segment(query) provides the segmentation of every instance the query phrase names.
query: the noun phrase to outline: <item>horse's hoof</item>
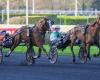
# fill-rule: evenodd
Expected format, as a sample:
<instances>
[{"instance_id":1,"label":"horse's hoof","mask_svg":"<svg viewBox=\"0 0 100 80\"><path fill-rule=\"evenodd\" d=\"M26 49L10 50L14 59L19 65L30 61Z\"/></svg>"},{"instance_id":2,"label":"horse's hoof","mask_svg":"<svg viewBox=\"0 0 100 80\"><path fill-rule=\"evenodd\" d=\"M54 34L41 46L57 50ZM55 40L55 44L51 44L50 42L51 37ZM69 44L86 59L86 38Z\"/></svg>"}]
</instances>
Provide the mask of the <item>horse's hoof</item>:
<instances>
[{"instance_id":1,"label":"horse's hoof","mask_svg":"<svg viewBox=\"0 0 100 80\"><path fill-rule=\"evenodd\" d=\"M77 60L73 59L74 60L70 63L75 64L75 61Z\"/></svg>"},{"instance_id":2,"label":"horse's hoof","mask_svg":"<svg viewBox=\"0 0 100 80\"><path fill-rule=\"evenodd\" d=\"M31 65L35 63L35 59L33 58L32 60L28 61L27 60L27 65Z\"/></svg>"},{"instance_id":3,"label":"horse's hoof","mask_svg":"<svg viewBox=\"0 0 100 80\"><path fill-rule=\"evenodd\" d=\"M94 54L93 57L96 57L96 54Z\"/></svg>"},{"instance_id":4,"label":"horse's hoof","mask_svg":"<svg viewBox=\"0 0 100 80\"><path fill-rule=\"evenodd\" d=\"M32 62L27 62L27 65L32 65Z\"/></svg>"},{"instance_id":5,"label":"horse's hoof","mask_svg":"<svg viewBox=\"0 0 100 80\"><path fill-rule=\"evenodd\" d=\"M34 59L40 58L40 56L33 56Z\"/></svg>"},{"instance_id":6,"label":"horse's hoof","mask_svg":"<svg viewBox=\"0 0 100 80\"><path fill-rule=\"evenodd\" d=\"M36 63L35 62L34 58L33 57L32 64Z\"/></svg>"},{"instance_id":7,"label":"horse's hoof","mask_svg":"<svg viewBox=\"0 0 100 80\"><path fill-rule=\"evenodd\" d=\"M89 61L91 61L91 57L88 57Z\"/></svg>"},{"instance_id":8,"label":"horse's hoof","mask_svg":"<svg viewBox=\"0 0 100 80\"><path fill-rule=\"evenodd\" d=\"M33 62L27 62L27 65L31 65L35 63L35 61L31 61Z\"/></svg>"},{"instance_id":9,"label":"horse's hoof","mask_svg":"<svg viewBox=\"0 0 100 80\"><path fill-rule=\"evenodd\" d=\"M37 59L39 57L37 56L33 56L34 59Z\"/></svg>"},{"instance_id":10,"label":"horse's hoof","mask_svg":"<svg viewBox=\"0 0 100 80\"><path fill-rule=\"evenodd\" d=\"M81 60L80 59L79 63L84 64L85 64L85 61Z\"/></svg>"},{"instance_id":11,"label":"horse's hoof","mask_svg":"<svg viewBox=\"0 0 100 80\"><path fill-rule=\"evenodd\" d=\"M19 65L23 66L27 66L27 61L23 61L19 63L21 64Z\"/></svg>"},{"instance_id":12,"label":"horse's hoof","mask_svg":"<svg viewBox=\"0 0 100 80\"><path fill-rule=\"evenodd\" d=\"M5 55L5 57L9 57L9 55Z\"/></svg>"},{"instance_id":13,"label":"horse's hoof","mask_svg":"<svg viewBox=\"0 0 100 80\"><path fill-rule=\"evenodd\" d=\"M98 57L100 54L97 54Z\"/></svg>"},{"instance_id":14,"label":"horse's hoof","mask_svg":"<svg viewBox=\"0 0 100 80\"><path fill-rule=\"evenodd\" d=\"M87 62L87 59L82 59L78 62L84 64Z\"/></svg>"},{"instance_id":15,"label":"horse's hoof","mask_svg":"<svg viewBox=\"0 0 100 80\"><path fill-rule=\"evenodd\" d=\"M48 61L49 60L52 58L48 57Z\"/></svg>"},{"instance_id":16,"label":"horse's hoof","mask_svg":"<svg viewBox=\"0 0 100 80\"><path fill-rule=\"evenodd\" d=\"M98 57L99 55L98 54L94 54L93 57Z\"/></svg>"},{"instance_id":17,"label":"horse's hoof","mask_svg":"<svg viewBox=\"0 0 100 80\"><path fill-rule=\"evenodd\" d=\"M32 65L32 62L30 62L24 61L19 64L22 66L27 66Z\"/></svg>"},{"instance_id":18,"label":"horse's hoof","mask_svg":"<svg viewBox=\"0 0 100 80\"><path fill-rule=\"evenodd\" d=\"M34 62L35 64L35 60L33 59L34 60L30 61L25 60L21 62L20 63L21 66L29 66L33 64Z\"/></svg>"}]
</instances>

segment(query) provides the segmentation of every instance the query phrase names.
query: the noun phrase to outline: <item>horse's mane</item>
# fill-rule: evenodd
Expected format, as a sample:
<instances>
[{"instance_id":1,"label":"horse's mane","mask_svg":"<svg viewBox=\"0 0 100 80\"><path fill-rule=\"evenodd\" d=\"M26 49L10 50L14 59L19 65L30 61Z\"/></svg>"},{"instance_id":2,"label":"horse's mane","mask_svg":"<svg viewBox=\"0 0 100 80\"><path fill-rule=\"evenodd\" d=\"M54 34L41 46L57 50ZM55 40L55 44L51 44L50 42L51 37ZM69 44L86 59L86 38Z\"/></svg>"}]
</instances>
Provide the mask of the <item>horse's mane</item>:
<instances>
[{"instance_id":1,"label":"horse's mane","mask_svg":"<svg viewBox=\"0 0 100 80\"><path fill-rule=\"evenodd\" d=\"M87 29L90 27L96 27L94 26L98 23L97 22L96 20L93 24L88 24L86 25L84 35L87 33Z\"/></svg>"},{"instance_id":2,"label":"horse's mane","mask_svg":"<svg viewBox=\"0 0 100 80\"><path fill-rule=\"evenodd\" d=\"M98 36L100 32L100 26L98 27L97 28L95 34L95 36Z\"/></svg>"},{"instance_id":3,"label":"horse's mane","mask_svg":"<svg viewBox=\"0 0 100 80\"><path fill-rule=\"evenodd\" d=\"M86 35L88 27L89 27L89 25L85 25L87 26L84 28L84 35Z\"/></svg>"},{"instance_id":4,"label":"horse's mane","mask_svg":"<svg viewBox=\"0 0 100 80\"><path fill-rule=\"evenodd\" d=\"M97 23L97 21L96 21L90 26L94 27L95 27L95 26Z\"/></svg>"}]
</instances>

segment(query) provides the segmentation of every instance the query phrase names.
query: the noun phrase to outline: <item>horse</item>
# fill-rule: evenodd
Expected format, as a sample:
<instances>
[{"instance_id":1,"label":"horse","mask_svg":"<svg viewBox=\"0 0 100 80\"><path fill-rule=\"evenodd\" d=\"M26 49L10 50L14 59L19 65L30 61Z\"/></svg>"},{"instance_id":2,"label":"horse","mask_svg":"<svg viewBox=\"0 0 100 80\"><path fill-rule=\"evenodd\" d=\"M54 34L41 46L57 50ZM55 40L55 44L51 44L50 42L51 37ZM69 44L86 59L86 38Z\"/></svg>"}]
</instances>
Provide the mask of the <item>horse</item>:
<instances>
[{"instance_id":1,"label":"horse","mask_svg":"<svg viewBox=\"0 0 100 80\"><path fill-rule=\"evenodd\" d=\"M70 46L72 52L73 58L72 63L75 63L76 61L75 55L73 49L74 44L75 45L76 40L81 40L79 41L84 42L84 36L82 32L82 30L80 26L75 26L75 27L68 31L66 35L65 33L65 36L59 41L56 42L58 43L52 46L51 44L51 48L49 53L50 59L51 64L52 63L56 63L57 59L57 49L59 49L63 50L67 47ZM85 62L85 59L82 60ZM80 53L79 54L80 56ZM82 57L83 57L83 56L82 55Z\"/></svg>"},{"instance_id":2,"label":"horse","mask_svg":"<svg viewBox=\"0 0 100 80\"><path fill-rule=\"evenodd\" d=\"M81 63L85 63L86 61L86 56L84 55L87 55L80 50L84 50L83 47L85 38L83 32L82 28L79 24L77 28L77 26L75 27L70 31L70 35L68 36L70 36L70 40L71 40L70 46L72 53L73 57L73 61L71 62L75 63L76 62L75 55L73 50L73 46L78 45L80 48L78 55L79 59Z\"/></svg>"},{"instance_id":3,"label":"horse","mask_svg":"<svg viewBox=\"0 0 100 80\"><path fill-rule=\"evenodd\" d=\"M94 55L95 56L99 56L100 54L100 19L97 19L93 24L89 25L86 26L85 31L85 35L84 33L85 39L85 48L87 55L88 58L91 59L90 54L90 46L92 45L96 45L99 49L99 53Z\"/></svg>"},{"instance_id":4,"label":"horse","mask_svg":"<svg viewBox=\"0 0 100 80\"><path fill-rule=\"evenodd\" d=\"M46 31L50 30L51 26L55 23L53 21L46 17L40 20L32 27L23 26L15 31L15 33L9 38L12 39L13 45L12 44L10 52L6 55L5 54L6 57L10 56L10 55L15 48L22 42L24 42L27 47L26 58L26 60L30 63L34 63L34 59L32 54L33 50L32 47L35 46L39 47L41 49L47 54L46 50L43 48L44 43L44 39Z\"/></svg>"}]
</instances>

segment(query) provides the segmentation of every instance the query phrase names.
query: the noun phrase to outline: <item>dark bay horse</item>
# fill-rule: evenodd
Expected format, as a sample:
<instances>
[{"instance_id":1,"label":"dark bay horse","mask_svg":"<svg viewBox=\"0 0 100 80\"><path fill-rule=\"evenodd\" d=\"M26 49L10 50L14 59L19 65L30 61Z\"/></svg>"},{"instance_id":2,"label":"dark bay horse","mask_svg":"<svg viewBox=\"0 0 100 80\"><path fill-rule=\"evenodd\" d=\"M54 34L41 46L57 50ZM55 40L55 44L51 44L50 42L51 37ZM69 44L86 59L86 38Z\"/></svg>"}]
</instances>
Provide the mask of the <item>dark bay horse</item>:
<instances>
[{"instance_id":1,"label":"dark bay horse","mask_svg":"<svg viewBox=\"0 0 100 80\"><path fill-rule=\"evenodd\" d=\"M87 56L90 60L90 46L92 45L96 45L99 49L99 53L96 55L93 56L99 56L100 54L100 19L97 19L93 24L89 25L88 24L85 30L85 35L84 33L85 37L85 45L86 53L88 54Z\"/></svg>"},{"instance_id":2,"label":"dark bay horse","mask_svg":"<svg viewBox=\"0 0 100 80\"><path fill-rule=\"evenodd\" d=\"M83 49L82 46L84 44L84 40L85 40L83 33L82 28L79 24L78 28L77 26L73 28L70 32L71 32L69 36L70 36L71 44L70 42L70 47L72 52L73 58L73 62L75 62L76 61L75 56L73 49L73 46L78 45L80 46L80 49ZM83 63L85 62L85 54L83 53L80 52L82 51L79 51L78 56L79 56L79 60Z\"/></svg>"},{"instance_id":3,"label":"dark bay horse","mask_svg":"<svg viewBox=\"0 0 100 80\"><path fill-rule=\"evenodd\" d=\"M75 63L76 61L75 54L73 50L73 46L78 45L80 45L80 49L84 42L85 37L84 39L84 37L82 29L79 24L78 26L77 26L70 30L68 34L69 34L69 38L68 42L70 39L70 41L69 45L67 41L66 44L67 43L66 47L69 46L70 46L73 57L73 58L72 62ZM80 50L78 54L80 60L80 62L82 57L82 62L85 62L85 54L83 54L85 53L81 54ZM81 59L80 57L81 55ZM76 41L77 41L77 42L76 43Z\"/></svg>"},{"instance_id":4,"label":"dark bay horse","mask_svg":"<svg viewBox=\"0 0 100 80\"><path fill-rule=\"evenodd\" d=\"M32 63L34 60L32 53L33 49L32 48L33 46L37 46L38 47L42 50L47 54L46 50L43 48L44 40L45 35L46 31L50 30L50 27L54 24L53 21L52 21L49 19L45 17L45 18L42 19L38 21L35 25L35 26L30 28L29 26L29 28L26 26L24 26L16 30L14 34L9 38L12 39L13 43L12 47L11 45L11 51L5 56L7 57L11 54L14 49L18 46L20 42L24 42L25 43L27 47L26 58L28 61Z\"/></svg>"}]
</instances>

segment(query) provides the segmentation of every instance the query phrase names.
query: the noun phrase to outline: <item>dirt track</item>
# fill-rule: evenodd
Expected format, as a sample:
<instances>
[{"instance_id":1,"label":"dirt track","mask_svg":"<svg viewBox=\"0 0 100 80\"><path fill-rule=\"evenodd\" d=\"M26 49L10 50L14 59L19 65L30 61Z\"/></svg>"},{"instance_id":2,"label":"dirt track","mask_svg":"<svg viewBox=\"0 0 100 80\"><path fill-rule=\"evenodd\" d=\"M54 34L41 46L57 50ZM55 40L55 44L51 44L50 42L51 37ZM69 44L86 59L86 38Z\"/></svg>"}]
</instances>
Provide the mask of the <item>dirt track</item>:
<instances>
[{"instance_id":1,"label":"dirt track","mask_svg":"<svg viewBox=\"0 0 100 80\"><path fill-rule=\"evenodd\" d=\"M92 58L92 61L88 61L88 63L84 64L71 64L70 62L72 58L71 57L61 56L60 56L57 63L55 64L50 64L46 57L47 56L42 56L41 58L36 60L36 63L30 66L25 65L21 64L22 60L23 62L25 58L25 54L14 54L12 55L8 58L4 58L4 64L1 64L0 67L0 80L100 80L100 58ZM77 61L78 63L78 58Z\"/></svg>"}]
</instances>

